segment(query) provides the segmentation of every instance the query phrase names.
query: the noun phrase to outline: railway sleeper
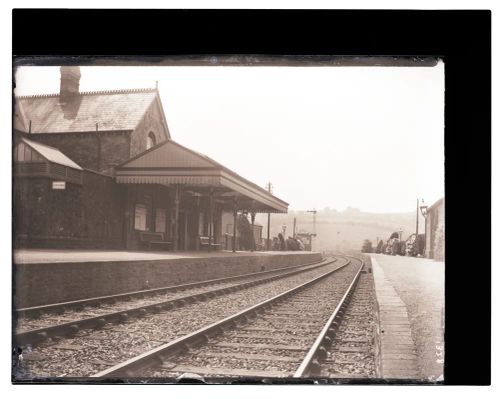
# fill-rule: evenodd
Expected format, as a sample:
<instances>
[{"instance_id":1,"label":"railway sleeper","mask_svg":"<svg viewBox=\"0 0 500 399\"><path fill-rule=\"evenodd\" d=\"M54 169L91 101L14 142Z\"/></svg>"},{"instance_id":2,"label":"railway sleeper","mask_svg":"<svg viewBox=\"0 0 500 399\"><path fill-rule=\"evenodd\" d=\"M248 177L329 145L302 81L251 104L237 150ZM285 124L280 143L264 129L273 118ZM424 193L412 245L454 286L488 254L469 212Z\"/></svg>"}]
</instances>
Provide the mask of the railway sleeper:
<instances>
[{"instance_id":1,"label":"railway sleeper","mask_svg":"<svg viewBox=\"0 0 500 399\"><path fill-rule=\"evenodd\" d=\"M188 348L189 350L193 349L198 346L207 342L209 340L208 339L205 334L198 334L192 338L187 342L185 344Z\"/></svg>"}]
</instances>

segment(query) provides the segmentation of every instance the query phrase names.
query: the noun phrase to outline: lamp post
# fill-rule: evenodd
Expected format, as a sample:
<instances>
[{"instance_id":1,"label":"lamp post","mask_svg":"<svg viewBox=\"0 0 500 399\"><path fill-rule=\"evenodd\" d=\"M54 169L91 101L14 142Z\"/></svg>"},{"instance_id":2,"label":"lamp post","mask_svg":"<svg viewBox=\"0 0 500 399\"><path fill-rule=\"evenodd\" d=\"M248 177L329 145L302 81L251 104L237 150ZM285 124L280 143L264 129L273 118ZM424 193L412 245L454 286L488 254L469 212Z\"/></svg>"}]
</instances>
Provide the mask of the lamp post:
<instances>
[{"instance_id":1,"label":"lamp post","mask_svg":"<svg viewBox=\"0 0 500 399\"><path fill-rule=\"evenodd\" d=\"M287 227L286 224L283 224L282 227L283 243L284 241L285 251L286 249L286 235L285 235Z\"/></svg>"},{"instance_id":2,"label":"lamp post","mask_svg":"<svg viewBox=\"0 0 500 399\"><path fill-rule=\"evenodd\" d=\"M420 210L424 219L425 223L424 238L424 246L423 250L424 258L426 255L426 250L427 226L427 220L428 210L428 206L424 204L424 200L422 198L421 203Z\"/></svg>"}]
</instances>

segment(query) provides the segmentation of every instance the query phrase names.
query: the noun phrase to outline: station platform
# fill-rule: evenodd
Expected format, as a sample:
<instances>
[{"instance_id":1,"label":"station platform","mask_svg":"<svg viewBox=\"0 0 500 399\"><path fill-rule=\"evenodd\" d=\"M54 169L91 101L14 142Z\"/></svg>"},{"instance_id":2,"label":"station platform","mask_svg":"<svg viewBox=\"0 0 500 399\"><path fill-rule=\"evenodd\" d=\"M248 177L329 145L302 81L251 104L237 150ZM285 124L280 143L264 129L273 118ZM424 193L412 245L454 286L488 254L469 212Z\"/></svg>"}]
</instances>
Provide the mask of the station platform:
<instances>
[{"instance_id":1,"label":"station platform","mask_svg":"<svg viewBox=\"0 0 500 399\"><path fill-rule=\"evenodd\" d=\"M444 263L428 259L375 254L371 256L378 307L380 347L379 349L380 371L382 378L393 379L409 379L439 382L443 382L444 348Z\"/></svg>"},{"instance_id":2,"label":"station platform","mask_svg":"<svg viewBox=\"0 0 500 399\"><path fill-rule=\"evenodd\" d=\"M235 252L224 250L212 251L172 252L137 251L97 250L72 250L50 249L19 249L14 251L14 264L21 264L60 263L86 262L105 262L128 261L177 259L194 258L229 257L242 256L266 256L292 254L312 254L308 251L239 251Z\"/></svg>"},{"instance_id":3,"label":"station platform","mask_svg":"<svg viewBox=\"0 0 500 399\"><path fill-rule=\"evenodd\" d=\"M62 302L184 284L257 272L317 262L321 261L322 257L320 253L301 251L276 251L262 252L238 251L234 253L230 251L171 252L80 250L20 249L14 251L14 306L20 308Z\"/></svg>"}]
</instances>

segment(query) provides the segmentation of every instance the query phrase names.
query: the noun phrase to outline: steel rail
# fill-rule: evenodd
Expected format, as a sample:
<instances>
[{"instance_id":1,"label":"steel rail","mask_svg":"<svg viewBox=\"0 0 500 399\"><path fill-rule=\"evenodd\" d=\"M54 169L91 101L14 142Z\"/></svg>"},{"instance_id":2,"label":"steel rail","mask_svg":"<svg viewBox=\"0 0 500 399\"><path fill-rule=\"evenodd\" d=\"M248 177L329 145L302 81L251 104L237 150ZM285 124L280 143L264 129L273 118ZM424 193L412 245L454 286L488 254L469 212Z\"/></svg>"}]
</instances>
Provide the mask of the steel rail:
<instances>
[{"instance_id":1,"label":"steel rail","mask_svg":"<svg viewBox=\"0 0 500 399\"><path fill-rule=\"evenodd\" d=\"M335 262L337 259L329 259L308 267L306 270L296 270L270 277L266 277L248 282L200 293L188 295L182 297L121 310L58 324L15 333L15 341L17 345L36 344L41 342L50 337L61 336L70 336L84 329L99 328L110 322L120 323L132 317L144 316L149 312L159 312L181 307L194 302L206 300L212 297L218 296L274 281L319 268Z\"/></svg>"},{"instance_id":2,"label":"steel rail","mask_svg":"<svg viewBox=\"0 0 500 399\"><path fill-rule=\"evenodd\" d=\"M302 378L312 376L316 376L320 373L321 367L320 362L327 358L328 353L327 350L331 345L344 312L353 294L359 278L359 276L364 266L364 261L358 258L350 257L361 262L361 265L348 288L342 298L313 344L299 367L293 375L294 378Z\"/></svg>"},{"instance_id":3,"label":"steel rail","mask_svg":"<svg viewBox=\"0 0 500 399\"><path fill-rule=\"evenodd\" d=\"M242 278L269 274L285 270L309 266L326 262L335 261L335 258L330 257L318 262L312 262L294 266L290 266L252 273L214 279L178 285L129 292L120 294L116 294L83 299L44 305L14 309L13 312L17 317L36 317L43 313L54 313L63 311L69 308L78 308L86 306L90 306L102 303L114 302L127 299L140 298L171 292L173 292L215 284L233 281Z\"/></svg>"},{"instance_id":4,"label":"steel rail","mask_svg":"<svg viewBox=\"0 0 500 399\"><path fill-rule=\"evenodd\" d=\"M323 274L284 292L225 318L165 344L102 371L91 376L93 378L105 379L123 377L133 377L132 373L139 369L151 367L166 360L168 358L184 351L190 347L207 341L211 337L223 332L225 327L234 327L238 321L245 321L255 316L258 312L267 308L279 301L285 299L294 294L310 286L315 284L334 273L342 269L351 263L348 258L345 263L337 268Z\"/></svg>"}]
</instances>

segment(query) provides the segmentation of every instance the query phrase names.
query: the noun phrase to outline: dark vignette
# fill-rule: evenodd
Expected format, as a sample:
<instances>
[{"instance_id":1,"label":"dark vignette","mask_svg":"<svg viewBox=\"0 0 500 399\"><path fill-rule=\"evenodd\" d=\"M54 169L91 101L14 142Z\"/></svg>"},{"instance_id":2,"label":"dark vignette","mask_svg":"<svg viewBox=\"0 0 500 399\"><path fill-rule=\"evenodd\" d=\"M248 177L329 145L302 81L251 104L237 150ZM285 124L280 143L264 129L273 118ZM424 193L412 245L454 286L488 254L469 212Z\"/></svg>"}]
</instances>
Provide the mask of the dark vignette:
<instances>
[{"instance_id":1,"label":"dark vignette","mask_svg":"<svg viewBox=\"0 0 500 399\"><path fill-rule=\"evenodd\" d=\"M445 61L445 158L446 216L446 279L445 384L490 385L491 352L491 12L487 10L456 11L328 10L93 10L17 10L13 11L13 65L17 65L18 57L67 56L68 63L74 62L82 65L102 55L116 61L126 55L128 60L140 58L156 62L163 56L197 56L230 55L269 56L395 56L417 59L440 57Z\"/></svg>"}]
</instances>

